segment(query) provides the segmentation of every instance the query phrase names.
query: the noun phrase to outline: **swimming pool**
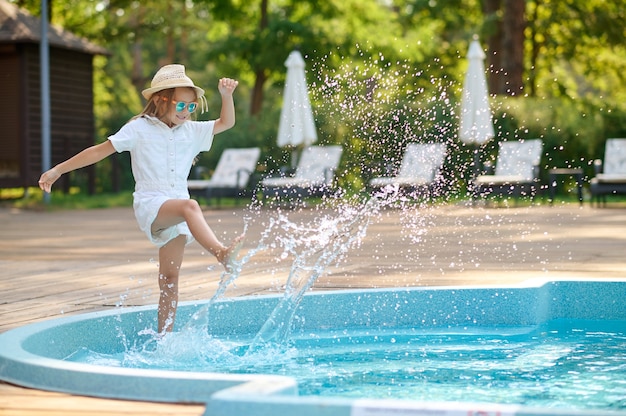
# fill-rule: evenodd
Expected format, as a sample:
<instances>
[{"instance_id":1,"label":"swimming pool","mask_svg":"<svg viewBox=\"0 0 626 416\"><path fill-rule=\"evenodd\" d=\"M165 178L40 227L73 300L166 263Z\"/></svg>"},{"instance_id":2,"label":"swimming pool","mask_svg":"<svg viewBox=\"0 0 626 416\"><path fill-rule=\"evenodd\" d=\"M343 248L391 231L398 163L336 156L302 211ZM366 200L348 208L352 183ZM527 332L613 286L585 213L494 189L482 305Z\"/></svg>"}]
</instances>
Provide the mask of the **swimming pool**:
<instances>
[{"instance_id":1,"label":"swimming pool","mask_svg":"<svg viewBox=\"0 0 626 416\"><path fill-rule=\"evenodd\" d=\"M66 360L82 348L112 356L142 343L150 337L141 333L147 327L153 327L156 316L155 307L138 307L75 316L38 323L0 334L0 379L29 387L95 396L155 401L207 403L206 415L248 414L253 415L285 414L310 415L451 414L475 414L467 412L493 412L488 414L519 414L626 415L626 411L620 404L608 409L574 409L545 407L528 407L524 403L482 402L475 403L471 400L429 400L427 395L415 400L393 398L347 397L308 394L293 377L281 375L179 371L99 365ZM456 348L465 344L469 353L473 348L462 337L478 335L517 336L553 330L564 322L599 325L599 329L626 334L626 281L577 281L542 282L524 287L416 288L314 292L306 295L299 306L291 333L298 350L332 339L368 344L371 351L375 346L406 343L407 332L416 344L420 338L454 340ZM258 296L219 301L210 307L211 335L225 339L242 340L257 333L280 300L280 296ZM179 319L188 320L203 304L185 303L179 309ZM396 355L394 362L409 365L409 360ZM462 360L453 359L452 367L462 367ZM350 348L338 354L348 355Z\"/></svg>"}]
</instances>

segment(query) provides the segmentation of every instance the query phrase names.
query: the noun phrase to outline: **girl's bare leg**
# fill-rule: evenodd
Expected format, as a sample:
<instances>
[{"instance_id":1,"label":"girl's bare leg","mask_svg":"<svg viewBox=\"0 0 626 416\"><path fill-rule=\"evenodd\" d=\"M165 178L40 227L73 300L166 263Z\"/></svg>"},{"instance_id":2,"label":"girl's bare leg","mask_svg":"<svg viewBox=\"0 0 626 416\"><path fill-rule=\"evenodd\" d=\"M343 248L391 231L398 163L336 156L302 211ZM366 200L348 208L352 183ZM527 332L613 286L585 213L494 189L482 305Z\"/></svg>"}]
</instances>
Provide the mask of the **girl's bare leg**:
<instances>
[{"instance_id":1,"label":"girl's bare leg","mask_svg":"<svg viewBox=\"0 0 626 416\"><path fill-rule=\"evenodd\" d=\"M178 302L178 288L179 274L182 263L185 245L186 245L186 236L180 235L163 246L159 250L159 278L160 296L158 310L158 333L162 334L173 330Z\"/></svg>"},{"instance_id":2,"label":"girl's bare leg","mask_svg":"<svg viewBox=\"0 0 626 416\"><path fill-rule=\"evenodd\" d=\"M182 222L186 222L193 236L200 245L214 255L221 264L228 268L231 253L240 243L243 237L242 235L234 241L230 246L224 246L218 239L207 223L204 217L201 209L197 201L190 199L173 199L165 202L161 207L152 227L153 232L173 226Z\"/></svg>"}]
</instances>

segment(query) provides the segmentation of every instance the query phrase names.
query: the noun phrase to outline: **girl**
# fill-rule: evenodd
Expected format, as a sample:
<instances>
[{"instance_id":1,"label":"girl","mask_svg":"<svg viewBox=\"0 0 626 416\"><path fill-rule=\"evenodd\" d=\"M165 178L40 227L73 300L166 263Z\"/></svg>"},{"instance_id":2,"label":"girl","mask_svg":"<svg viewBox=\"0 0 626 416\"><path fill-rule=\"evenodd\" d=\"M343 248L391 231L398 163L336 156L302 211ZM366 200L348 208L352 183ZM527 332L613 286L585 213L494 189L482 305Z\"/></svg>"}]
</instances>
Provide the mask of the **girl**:
<instances>
[{"instance_id":1,"label":"girl","mask_svg":"<svg viewBox=\"0 0 626 416\"><path fill-rule=\"evenodd\" d=\"M86 149L42 174L38 185L46 192L50 192L52 184L63 174L96 163L115 152L130 151L132 170L135 181L134 210L139 226L151 242L159 248L159 275L160 297L158 309L158 330L160 334L173 330L178 300L178 280L185 245L195 240L213 255L228 271L243 240L243 235L234 240L230 246L223 245L206 222L199 204L190 198L187 187L187 179L194 160L199 152L209 150L212 144L213 136L233 127L235 123L233 92L238 85L237 81L227 78L220 79L218 89L222 99L221 115L217 120L202 122L189 120L198 107L200 101L203 113L206 106L204 90L194 85L193 81L186 76L184 66L175 64L162 67L155 75L149 88L141 92L148 102L144 110L104 142Z\"/></svg>"}]
</instances>

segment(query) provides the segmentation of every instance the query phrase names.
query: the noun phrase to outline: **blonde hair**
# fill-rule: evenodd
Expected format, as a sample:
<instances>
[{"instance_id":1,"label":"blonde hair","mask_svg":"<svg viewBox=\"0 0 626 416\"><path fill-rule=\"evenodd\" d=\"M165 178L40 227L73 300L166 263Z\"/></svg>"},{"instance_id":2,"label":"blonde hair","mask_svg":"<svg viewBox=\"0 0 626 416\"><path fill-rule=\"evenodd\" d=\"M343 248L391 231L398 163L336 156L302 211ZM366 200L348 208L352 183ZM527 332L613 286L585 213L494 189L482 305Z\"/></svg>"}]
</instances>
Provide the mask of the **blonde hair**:
<instances>
[{"instance_id":1,"label":"blonde hair","mask_svg":"<svg viewBox=\"0 0 626 416\"><path fill-rule=\"evenodd\" d=\"M141 113L140 113L131 119L132 120L146 116L154 117L162 121L164 117L168 114L170 107L169 107L175 92L175 88L169 88L154 93L147 101L146 105ZM196 112L191 113L191 118L195 120L196 118ZM195 90L191 87L176 87L179 88L187 88L195 93Z\"/></svg>"}]
</instances>

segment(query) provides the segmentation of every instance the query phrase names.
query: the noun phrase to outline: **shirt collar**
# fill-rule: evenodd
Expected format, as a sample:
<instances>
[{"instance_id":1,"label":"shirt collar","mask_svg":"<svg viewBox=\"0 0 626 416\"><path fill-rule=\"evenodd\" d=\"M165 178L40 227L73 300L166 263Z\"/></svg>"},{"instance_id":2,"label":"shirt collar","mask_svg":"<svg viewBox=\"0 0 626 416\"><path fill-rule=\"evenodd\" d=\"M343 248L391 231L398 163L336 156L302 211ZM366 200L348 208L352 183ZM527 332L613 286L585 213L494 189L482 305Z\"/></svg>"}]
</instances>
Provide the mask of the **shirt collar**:
<instances>
[{"instance_id":1,"label":"shirt collar","mask_svg":"<svg viewBox=\"0 0 626 416\"><path fill-rule=\"evenodd\" d=\"M172 127L170 127L161 120L158 118L150 115L144 114L142 117L153 123L164 127L168 129L175 130L182 126L182 124L180 125L176 125Z\"/></svg>"}]
</instances>

